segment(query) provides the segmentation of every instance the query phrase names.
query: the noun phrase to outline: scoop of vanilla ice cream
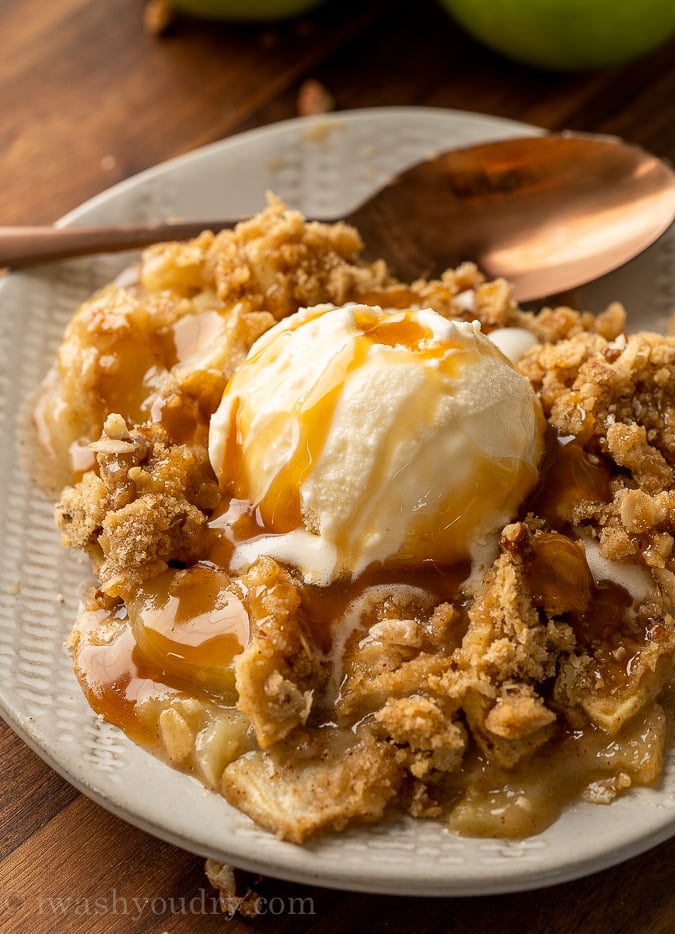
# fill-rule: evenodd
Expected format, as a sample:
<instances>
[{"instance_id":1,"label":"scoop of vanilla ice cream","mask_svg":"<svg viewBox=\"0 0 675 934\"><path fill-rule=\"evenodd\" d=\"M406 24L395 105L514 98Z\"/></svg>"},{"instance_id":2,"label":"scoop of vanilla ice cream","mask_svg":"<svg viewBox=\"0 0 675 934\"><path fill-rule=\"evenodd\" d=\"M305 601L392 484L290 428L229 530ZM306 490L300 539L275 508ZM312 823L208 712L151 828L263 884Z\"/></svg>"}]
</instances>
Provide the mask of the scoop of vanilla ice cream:
<instances>
[{"instance_id":1,"label":"scoop of vanilla ice cream","mask_svg":"<svg viewBox=\"0 0 675 934\"><path fill-rule=\"evenodd\" d=\"M478 323L454 322L429 309L400 311L350 304L304 309L274 326L255 343L248 357L231 380L210 425L209 454L222 489L251 504L265 533L239 545L233 562L245 565L262 552L297 565L308 582L325 583L345 575L355 576L375 561L413 567L428 561L447 565L475 555L487 538L511 519L536 480L544 443L544 418L529 382L481 332Z\"/></svg>"}]
</instances>

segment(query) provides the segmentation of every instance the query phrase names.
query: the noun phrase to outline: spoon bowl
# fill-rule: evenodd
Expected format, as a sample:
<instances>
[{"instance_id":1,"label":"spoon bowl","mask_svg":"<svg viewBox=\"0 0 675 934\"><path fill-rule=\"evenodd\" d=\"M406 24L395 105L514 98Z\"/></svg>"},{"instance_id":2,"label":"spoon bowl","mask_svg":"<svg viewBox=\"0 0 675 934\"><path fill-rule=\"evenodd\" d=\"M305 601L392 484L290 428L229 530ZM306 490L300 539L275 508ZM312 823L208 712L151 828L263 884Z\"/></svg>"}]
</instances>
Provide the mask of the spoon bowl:
<instances>
[{"instance_id":1,"label":"spoon bowl","mask_svg":"<svg viewBox=\"0 0 675 934\"><path fill-rule=\"evenodd\" d=\"M464 261L474 261L488 277L504 277L512 283L514 298L521 301L545 298L591 281L626 263L650 245L669 227L675 217L675 173L667 164L638 147L611 138L568 134L552 134L498 141L445 152L417 164L396 176L347 216L321 219L327 221L343 220L357 227L364 240L364 259L383 258L398 277L404 280L436 276ZM187 239L206 229L216 231L234 226L239 219L93 227L46 227L0 228L0 265L15 268L76 255L134 248L162 241Z\"/></svg>"},{"instance_id":2,"label":"spoon bowl","mask_svg":"<svg viewBox=\"0 0 675 934\"><path fill-rule=\"evenodd\" d=\"M385 256L402 279L418 275L435 276L465 260L473 260L489 278L504 277L512 283L514 297L520 301L546 297L585 284L613 270L639 254L667 230L675 217L675 172L662 161L637 147L610 138L572 135L549 135L496 142L446 153L410 168L349 217L363 235L368 257Z\"/></svg>"}]
</instances>

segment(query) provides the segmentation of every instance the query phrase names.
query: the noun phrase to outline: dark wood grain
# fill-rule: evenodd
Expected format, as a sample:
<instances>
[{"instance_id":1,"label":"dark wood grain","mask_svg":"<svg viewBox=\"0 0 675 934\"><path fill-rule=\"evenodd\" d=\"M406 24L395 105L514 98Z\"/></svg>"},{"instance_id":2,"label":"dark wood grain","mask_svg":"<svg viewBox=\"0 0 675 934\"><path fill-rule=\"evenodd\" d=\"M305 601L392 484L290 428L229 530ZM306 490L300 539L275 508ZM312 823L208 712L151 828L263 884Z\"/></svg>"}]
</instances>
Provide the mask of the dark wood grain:
<instances>
[{"instance_id":1,"label":"dark wood grain","mask_svg":"<svg viewBox=\"0 0 675 934\"><path fill-rule=\"evenodd\" d=\"M150 165L238 131L295 116L299 86L306 78L318 78L332 94L339 110L382 105L418 105L471 110L527 121L546 127L618 134L675 161L675 41L636 63L595 74L571 75L547 74L502 60L462 34L432 0L336 0L297 20L275 25L239 26L179 19L161 39L143 30L143 0L0 0L0 164L2 180L1 223L49 223L84 199ZM129 826L72 790L0 721L0 932L154 932L227 931L321 932L374 931L401 932L466 931L505 934L546 931L550 934L616 932L662 934L675 930L675 840L614 868L578 881L532 892L470 899L421 899L382 897L309 888L268 879L260 883L260 895L284 911L228 921L217 909L200 859Z\"/></svg>"}]
</instances>

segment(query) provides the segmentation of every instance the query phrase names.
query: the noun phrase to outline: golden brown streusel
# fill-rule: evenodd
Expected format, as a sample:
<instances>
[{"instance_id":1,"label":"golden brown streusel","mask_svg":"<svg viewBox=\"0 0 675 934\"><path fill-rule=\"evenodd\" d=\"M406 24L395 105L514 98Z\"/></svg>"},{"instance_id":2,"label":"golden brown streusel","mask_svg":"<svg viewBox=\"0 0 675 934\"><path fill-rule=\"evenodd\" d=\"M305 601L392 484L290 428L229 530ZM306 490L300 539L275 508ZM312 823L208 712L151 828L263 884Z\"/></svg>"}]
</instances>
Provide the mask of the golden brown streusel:
<instances>
[{"instance_id":1,"label":"golden brown streusel","mask_svg":"<svg viewBox=\"0 0 675 934\"><path fill-rule=\"evenodd\" d=\"M517 308L504 281L487 282L470 263L429 282L401 283L382 263L359 264L360 236L349 226L310 223L272 197L265 211L235 229L145 251L135 286L110 286L81 307L72 320L37 411L42 440L76 483L62 491L56 513L65 544L89 551L100 582L77 623L72 643L76 670L94 707L178 767L190 769L263 826L296 844L316 832L379 819L398 807L417 817L445 818L457 832L521 837L542 829L574 797L605 804L632 786L658 781L667 737L668 711L658 702L671 678L675 646L675 477L675 338L645 333L626 336L624 308L615 303L599 316L562 306L530 313ZM296 570L265 556L237 574L228 569L227 502L223 502L206 450L209 419L229 378L261 332L302 306L351 301L397 308L431 307L444 316L479 321L485 333L503 327L526 328L537 340L517 365L539 395L549 426L549 445L540 484L505 528L484 567L413 572L370 571L350 589L306 585ZM242 606L251 629L245 645L219 663L200 644L169 662L175 630L197 596L171 588L194 570L219 584L210 613ZM107 664L106 647L115 652L116 681L94 683L86 664ZM154 611L179 600L168 623L157 622ZM141 642L149 653L140 669L135 652Z\"/></svg>"}]
</instances>

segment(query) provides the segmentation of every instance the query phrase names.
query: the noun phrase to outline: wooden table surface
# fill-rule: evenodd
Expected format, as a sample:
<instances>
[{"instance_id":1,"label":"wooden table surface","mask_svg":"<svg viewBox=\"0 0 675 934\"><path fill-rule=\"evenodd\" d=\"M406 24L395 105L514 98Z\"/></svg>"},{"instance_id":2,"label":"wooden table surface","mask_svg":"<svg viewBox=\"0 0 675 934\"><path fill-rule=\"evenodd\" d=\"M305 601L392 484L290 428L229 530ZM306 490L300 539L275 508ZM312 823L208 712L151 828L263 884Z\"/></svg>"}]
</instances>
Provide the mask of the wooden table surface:
<instances>
[{"instance_id":1,"label":"wooden table surface","mask_svg":"<svg viewBox=\"0 0 675 934\"><path fill-rule=\"evenodd\" d=\"M432 0L336 0L302 18L277 25L248 26L216 25L179 18L161 38L144 29L142 0L0 0L0 153L2 224L51 222L88 197L152 164L240 131L298 115L298 93L306 79L317 79L332 94L337 110L386 105L422 105L469 110L523 120L543 127L617 134L675 162L675 41L635 64L595 74L565 75L543 73L506 62L463 35ZM90 802L49 769L0 720L0 931L7 932L248 931L425 931L522 932L671 932L675 930L675 840L591 878L528 893L461 899L396 898L317 889L266 879L259 886L263 916L228 920L214 908L214 891L205 879L202 859L148 836Z\"/></svg>"}]
</instances>

